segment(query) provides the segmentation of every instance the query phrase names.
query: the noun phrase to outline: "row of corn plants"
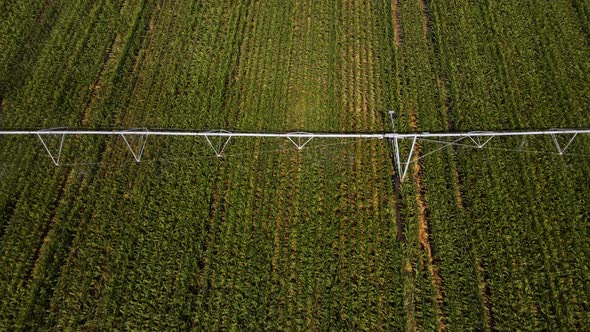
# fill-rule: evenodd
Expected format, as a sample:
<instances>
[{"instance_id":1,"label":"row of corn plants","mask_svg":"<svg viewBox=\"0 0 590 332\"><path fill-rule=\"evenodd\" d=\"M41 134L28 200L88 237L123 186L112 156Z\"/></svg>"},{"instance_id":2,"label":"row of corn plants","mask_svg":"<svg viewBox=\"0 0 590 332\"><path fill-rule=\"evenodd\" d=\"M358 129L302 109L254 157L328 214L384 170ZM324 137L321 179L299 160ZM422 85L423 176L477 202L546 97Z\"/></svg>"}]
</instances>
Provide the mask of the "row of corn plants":
<instances>
[{"instance_id":1,"label":"row of corn plants","mask_svg":"<svg viewBox=\"0 0 590 332\"><path fill-rule=\"evenodd\" d=\"M79 195L88 191L95 169L69 167L57 168L49 166L48 157L38 146L36 139L17 143L6 145L5 155L7 161L20 166L11 168L13 179L19 179L24 184L27 178L33 181L28 184L3 190L12 201L12 212L2 221L7 223L1 244L6 253L2 261L3 293L11 295L3 298L3 326L38 328L48 323L48 305L64 260L67 255L80 216L89 213L83 208L86 202ZM93 8L80 3L74 4L58 18L50 40L41 51L35 69L24 89L9 96L8 108L5 113L10 124L51 126L58 122L74 126L84 117L92 99L93 82L110 82L114 79L111 73L103 70L105 63L119 60L107 61L113 44L113 29L131 39L136 35L133 31L134 26L127 16L122 20L120 15L130 15L137 12L135 8L143 6L143 2L128 2L126 7L110 4L97 3ZM78 154L96 158L102 146L101 140L88 140L68 139L62 160L76 161ZM52 107L49 101L46 106L53 110L43 109L43 105L35 104L32 97L27 98L27 93L42 99L44 95L53 95L68 102L59 102ZM62 34L69 29L81 32L63 40ZM56 153L56 138L46 137L47 141ZM83 20L88 27L78 25L81 15L91 15ZM51 114L42 125L39 114ZM63 57L70 58L69 63L59 59L61 50ZM37 107L41 107L37 112L31 111ZM105 59L104 63L95 59ZM79 30L70 27L77 25Z\"/></svg>"},{"instance_id":2,"label":"row of corn plants","mask_svg":"<svg viewBox=\"0 0 590 332\"><path fill-rule=\"evenodd\" d=\"M479 326L486 329L508 329L526 326L535 330L567 325L575 328L586 320L579 299L586 292L573 289L573 280L583 280L584 263L580 264L578 259L567 260L572 251L584 254L584 246L568 239L567 230L579 227L584 215L582 206L555 205L555 196L579 200L579 184L564 177L564 169L569 179L583 176L584 170L564 166L570 160L559 157L528 156L495 151L477 153L463 150L458 155L448 154L449 162L437 165L431 176L429 192L447 204L431 206L432 213L451 209L431 235L439 250L447 301L445 305L449 326ZM434 37L432 41L440 61L439 75L444 79L441 107L448 110L449 128L462 130L584 126L584 117L580 113L586 95L571 89L571 81L584 81L583 72L576 69L587 66L578 43L583 41L583 36L577 33L573 14L564 4L556 5L552 11L543 12L537 3L518 4L489 2L477 5L454 5L438 3L432 7L434 22ZM451 163L459 166L460 190L459 200L443 193L440 188L455 188L452 171L444 168ZM497 140L490 148L516 148L520 142L516 140ZM548 30L550 20L566 22L567 32ZM467 319L469 302L479 300L478 313ZM530 142L529 148L551 148L549 142ZM577 152L583 151L584 142L580 140ZM588 87L581 83L582 91ZM449 225L441 223L446 219Z\"/></svg>"},{"instance_id":3,"label":"row of corn plants","mask_svg":"<svg viewBox=\"0 0 590 332\"><path fill-rule=\"evenodd\" d=\"M11 294L3 298L3 320L7 326L29 324L31 300L38 291L39 276L43 273L43 260L50 242L53 227L59 224L59 207L69 201L65 198L72 189L75 193L80 178L73 171L48 167L47 158L37 146L38 142L32 139L16 144L7 144L2 151L4 159L13 166L8 177L18 182L16 186L3 181L3 191L11 209L3 221L4 232L2 240L4 254L2 264L3 294ZM43 125L51 125L55 119L65 124L75 124L84 108L84 95L88 96L88 87L98 74L101 63L88 65L89 59L103 58L109 41L109 33L105 27L112 27L118 8L108 4L75 2L57 18L55 25L47 42L39 53L35 66L26 84L6 95L7 101L3 114L12 126L30 126L40 123L50 109L54 112L44 120ZM70 28L80 17L81 13L88 16L78 30ZM66 152L74 155L84 150L73 143ZM46 105L36 104L37 99L47 101ZM73 31L68 39L65 31ZM66 63L58 57L70 58ZM26 177L33 182L25 183ZM68 102L58 102L67 98ZM49 100L57 100L55 104Z\"/></svg>"},{"instance_id":4,"label":"row of corn plants","mask_svg":"<svg viewBox=\"0 0 590 332\"><path fill-rule=\"evenodd\" d=\"M300 152L289 141L232 139L223 158L216 158L203 140L150 137L143 163L135 164L121 139L68 138L61 168L53 167L35 139L3 139L0 191L0 295L0 327L28 329L366 329L542 329L575 328L587 325L588 263L587 227L588 171L580 158L537 155L510 155L494 150L449 149L412 164L406 183L397 187L387 142L312 141ZM587 23L587 6L581 2L558 1L545 6L534 0L522 2L447 3L422 1L168 1L130 0L120 3L73 0L68 3L42 2L0 3L10 24L2 24L7 47L0 52L0 122L15 127L132 127L282 131L389 131L387 109L398 110L399 131L445 131L588 125L584 115L588 99ZM507 139L490 142L490 147L510 148L521 143ZM583 155L590 142L579 139L570 149ZM416 159L438 146L420 141ZM530 141L527 148L551 148L551 142Z\"/></svg>"}]
</instances>

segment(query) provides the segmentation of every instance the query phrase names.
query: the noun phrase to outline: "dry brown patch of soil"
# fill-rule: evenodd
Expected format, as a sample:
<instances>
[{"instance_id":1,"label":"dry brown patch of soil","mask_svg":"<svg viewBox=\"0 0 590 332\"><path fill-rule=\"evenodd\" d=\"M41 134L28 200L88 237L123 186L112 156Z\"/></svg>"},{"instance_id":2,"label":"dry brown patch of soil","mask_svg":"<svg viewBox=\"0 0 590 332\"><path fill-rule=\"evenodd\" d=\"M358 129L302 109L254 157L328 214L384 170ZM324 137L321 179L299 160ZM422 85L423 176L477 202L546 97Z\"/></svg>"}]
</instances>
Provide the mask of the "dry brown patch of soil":
<instances>
[{"instance_id":1,"label":"dry brown patch of soil","mask_svg":"<svg viewBox=\"0 0 590 332\"><path fill-rule=\"evenodd\" d=\"M489 331L494 330L492 319L491 304L490 302L489 289L485 279L485 270L481 260L477 259L476 262L476 268L478 279L478 285L480 300L482 302L484 311L483 310L484 330Z\"/></svg>"},{"instance_id":2,"label":"dry brown patch of soil","mask_svg":"<svg viewBox=\"0 0 590 332\"><path fill-rule=\"evenodd\" d=\"M428 33L429 19L426 2L425 0L418 0L418 3L421 11L423 15L423 29L424 37L426 38Z\"/></svg>"},{"instance_id":3,"label":"dry brown patch of soil","mask_svg":"<svg viewBox=\"0 0 590 332\"><path fill-rule=\"evenodd\" d=\"M439 331L446 331L446 315L444 314L443 307L444 298L442 288L442 280L438 266L435 264L429 237L429 227L427 217L427 206L424 194L425 190L423 182L421 163L415 161L413 177L416 188L416 198L418 209L418 238L420 246L426 253L427 261L427 267L432 279L432 283L435 293L434 298L436 305L436 314ZM413 132L418 130L416 112L416 110L410 111L410 126ZM420 145L416 144L413 157L417 160L420 156Z\"/></svg>"},{"instance_id":4,"label":"dry brown patch of soil","mask_svg":"<svg viewBox=\"0 0 590 332\"><path fill-rule=\"evenodd\" d=\"M104 59L103 64L96 79L90 87L90 97L87 102L80 116L79 122L84 126L89 125L89 111L95 103L98 98L99 93L103 85L103 77L108 68L114 63L117 58L118 57L114 55L118 55L122 49L121 44L121 39L119 34L115 34L111 43L107 51Z\"/></svg>"}]
</instances>

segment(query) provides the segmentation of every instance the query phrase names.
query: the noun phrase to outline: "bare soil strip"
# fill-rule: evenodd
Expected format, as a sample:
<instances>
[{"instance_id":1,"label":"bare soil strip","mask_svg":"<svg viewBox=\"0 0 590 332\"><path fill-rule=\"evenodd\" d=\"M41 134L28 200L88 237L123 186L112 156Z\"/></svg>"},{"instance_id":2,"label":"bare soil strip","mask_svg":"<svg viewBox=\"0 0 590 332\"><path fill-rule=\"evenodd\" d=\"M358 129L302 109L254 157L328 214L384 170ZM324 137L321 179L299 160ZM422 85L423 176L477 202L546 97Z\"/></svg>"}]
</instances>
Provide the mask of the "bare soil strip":
<instances>
[{"instance_id":1,"label":"bare soil strip","mask_svg":"<svg viewBox=\"0 0 590 332\"><path fill-rule=\"evenodd\" d=\"M424 195L425 190L423 182L422 169L420 162L415 162L414 163L414 169L413 178L416 189L416 199L418 207L418 239L422 250L426 251L427 263L427 267L432 279L432 285L435 292L434 299L436 306L436 314L439 331L446 331L446 316L443 309L444 301L444 297L442 289L442 280L438 266L435 264L429 237L429 229L427 217L427 204ZM417 131L417 124L416 111L412 110L410 114L410 126L412 131ZM416 143L414 154L415 161L420 157L420 145Z\"/></svg>"},{"instance_id":2,"label":"bare soil strip","mask_svg":"<svg viewBox=\"0 0 590 332\"><path fill-rule=\"evenodd\" d=\"M492 317L490 297L490 292L489 287L486 280L485 271L484 267L480 259L476 259L476 271L478 282L479 295L481 303L483 304L483 325L485 331L493 331L494 327Z\"/></svg>"},{"instance_id":3,"label":"bare soil strip","mask_svg":"<svg viewBox=\"0 0 590 332\"><path fill-rule=\"evenodd\" d=\"M416 286L414 268L414 262L416 262L416 257L411 253L404 267L404 271L408 280L409 285L405 287L404 300L404 306L406 310L406 331L418 331L418 325L416 317L415 310L414 290Z\"/></svg>"},{"instance_id":4,"label":"bare soil strip","mask_svg":"<svg viewBox=\"0 0 590 332\"><path fill-rule=\"evenodd\" d=\"M428 10L427 4L427 0L417 0L421 11L423 14L423 29L424 37L426 38L428 34L429 28L429 18L427 10Z\"/></svg>"},{"instance_id":5,"label":"bare soil strip","mask_svg":"<svg viewBox=\"0 0 590 332\"><path fill-rule=\"evenodd\" d=\"M90 96L83 110L80 115L79 122L83 127L89 125L89 111L96 101L99 93L103 85L103 76L109 67L113 64L120 54L123 49L121 42L120 34L116 33L107 51L104 59L103 64L96 79L90 87Z\"/></svg>"},{"instance_id":6,"label":"bare soil strip","mask_svg":"<svg viewBox=\"0 0 590 332\"><path fill-rule=\"evenodd\" d=\"M51 209L46 227L44 228L41 243L35 248L34 257L34 264L31 270L31 272L27 279L27 283L31 283L40 272L39 268L41 260L41 253L44 246L51 243L50 234L51 236L51 230L56 222L56 218L57 212L61 204L67 190L70 186L74 175L74 171L69 171L67 175L64 175L62 181L58 187L58 191L55 199L51 205Z\"/></svg>"}]
</instances>

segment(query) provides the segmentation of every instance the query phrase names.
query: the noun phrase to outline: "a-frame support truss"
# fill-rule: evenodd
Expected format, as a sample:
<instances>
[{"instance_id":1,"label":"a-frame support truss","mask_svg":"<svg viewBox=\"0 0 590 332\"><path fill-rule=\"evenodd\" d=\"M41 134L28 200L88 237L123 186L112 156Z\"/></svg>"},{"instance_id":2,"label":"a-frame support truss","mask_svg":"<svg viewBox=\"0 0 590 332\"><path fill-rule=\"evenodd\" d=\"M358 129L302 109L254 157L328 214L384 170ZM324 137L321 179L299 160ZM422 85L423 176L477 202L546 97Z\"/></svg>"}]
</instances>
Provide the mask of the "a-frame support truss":
<instances>
[{"instance_id":1,"label":"a-frame support truss","mask_svg":"<svg viewBox=\"0 0 590 332\"><path fill-rule=\"evenodd\" d=\"M45 131L40 131L36 133L42 144L44 148L49 155L53 163L57 166L59 166L60 161L63 149L65 138L66 134L53 134L50 129ZM60 137L59 144L57 151L52 152L52 147L43 138L43 136L55 136Z\"/></svg>"},{"instance_id":2,"label":"a-frame support truss","mask_svg":"<svg viewBox=\"0 0 590 332\"><path fill-rule=\"evenodd\" d=\"M312 140L314 136L312 133L302 132L294 132L292 133L288 133L287 136L288 140L296 146L298 150L300 150Z\"/></svg>"},{"instance_id":3,"label":"a-frame support truss","mask_svg":"<svg viewBox=\"0 0 590 332\"><path fill-rule=\"evenodd\" d=\"M204 136L206 141L209 146L213 151L217 157L222 157L222 154L227 146L232 136L231 132L223 130L213 131L207 132Z\"/></svg>"},{"instance_id":4,"label":"a-frame support truss","mask_svg":"<svg viewBox=\"0 0 590 332\"><path fill-rule=\"evenodd\" d=\"M552 139L556 146L557 150L560 155L563 155L570 146L576 137L577 137L578 133L574 133L571 137L567 142L565 146L562 147L560 143L559 142L558 135L561 135L559 134L551 134Z\"/></svg>"},{"instance_id":5,"label":"a-frame support truss","mask_svg":"<svg viewBox=\"0 0 590 332\"><path fill-rule=\"evenodd\" d=\"M127 134L120 134L132 155L135 161L138 163L140 162L144 152L147 139L150 131L146 128L134 128L127 131L138 133L133 135ZM134 142L127 138L133 136L139 141Z\"/></svg>"}]
</instances>

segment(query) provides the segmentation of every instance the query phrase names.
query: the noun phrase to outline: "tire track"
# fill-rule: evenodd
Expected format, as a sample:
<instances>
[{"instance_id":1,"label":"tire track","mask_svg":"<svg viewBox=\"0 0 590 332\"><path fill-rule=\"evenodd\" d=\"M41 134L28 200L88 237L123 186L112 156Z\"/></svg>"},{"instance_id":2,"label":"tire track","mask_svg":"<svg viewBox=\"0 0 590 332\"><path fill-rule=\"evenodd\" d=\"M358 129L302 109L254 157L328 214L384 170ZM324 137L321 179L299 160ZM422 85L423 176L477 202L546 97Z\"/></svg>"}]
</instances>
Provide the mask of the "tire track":
<instances>
[{"instance_id":1,"label":"tire track","mask_svg":"<svg viewBox=\"0 0 590 332\"><path fill-rule=\"evenodd\" d=\"M73 170L69 172L65 172L60 182L57 187L57 193L54 199L50 205L50 210L47 223L43 229L41 239L38 245L35 246L32 262L34 262L28 275L25 281L25 284L30 285L34 278L39 272L39 265L42 248L49 243L49 238L48 236L55 223L56 214L60 207L63 203L63 199L68 188L70 187Z\"/></svg>"},{"instance_id":2,"label":"tire track","mask_svg":"<svg viewBox=\"0 0 590 332\"><path fill-rule=\"evenodd\" d=\"M422 25L423 31L423 35L425 39L428 37L430 21L428 11L428 1L430 0L417 0L421 11L423 15L422 19L423 27Z\"/></svg>"},{"instance_id":3,"label":"tire track","mask_svg":"<svg viewBox=\"0 0 590 332\"><path fill-rule=\"evenodd\" d=\"M476 258L475 267L476 265L476 274L478 281L478 287L479 297L482 304L483 312L483 319L484 331L494 331L495 327L493 321L493 314L491 309L490 294L489 282L487 274L485 268L480 258Z\"/></svg>"},{"instance_id":4,"label":"tire track","mask_svg":"<svg viewBox=\"0 0 590 332\"><path fill-rule=\"evenodd\" d=\"M115 62L119 57L119 52L121 41L120 34L116 33L115 34L107 50L100 70L95 80L90 87L90 95L80 115L78 122L82 127L88 126L91 123L89 118L91 109L95 104L98 98L99 93L104 84L104 76L106 72Z\"/></svg>"}]
</instances>

